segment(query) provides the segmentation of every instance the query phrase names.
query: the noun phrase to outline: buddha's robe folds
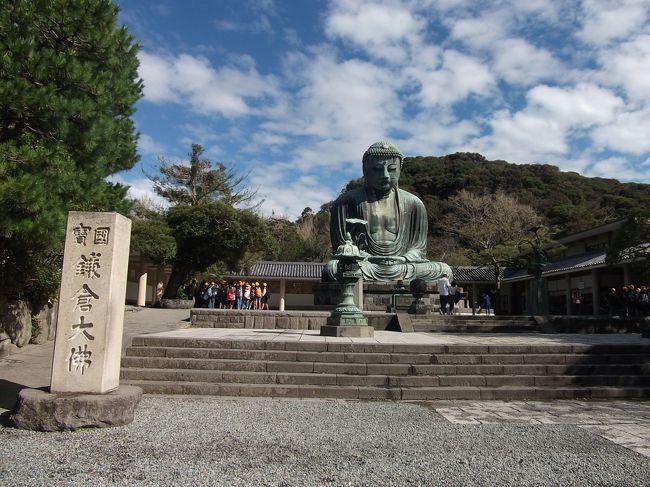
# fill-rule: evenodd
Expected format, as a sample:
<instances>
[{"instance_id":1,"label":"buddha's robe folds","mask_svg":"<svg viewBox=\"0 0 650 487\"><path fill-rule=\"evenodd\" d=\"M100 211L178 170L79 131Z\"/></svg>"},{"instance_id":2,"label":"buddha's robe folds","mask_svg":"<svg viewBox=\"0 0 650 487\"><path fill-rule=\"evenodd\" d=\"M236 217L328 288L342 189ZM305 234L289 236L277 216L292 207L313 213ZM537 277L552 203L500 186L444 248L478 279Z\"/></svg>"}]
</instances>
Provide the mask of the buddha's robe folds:
<instances>
[{"instance_id":1,"label":"buddha's robe folds","mask_svg":"<svg viewBox=\"0 0 650 487\"><path fill-rule=\"evenodd\" d=\"M428 225L425 207L421 200L412 194L400 189L395 189L396 210L394 215L379 215L375 204L368 202L365 186L344 193L334 203L331 209L330 235L334 251L345 242L346 232L350 233L366 259L359 262L364 280L382 281L409 280L420 278L429 281L435 280L445 273L451 278L451 270L448 264L426 260L426 249ZM396 239L379 242L372 238L370 228L386 218L395 219ZM334 280L337 261L333 260L328 263L323 272L323 280ZM346 222L346 218L365 220L367 224ZM403 257L406 262L396 262L394 257ZM381 258L381 262L377 262L377 258Z\"/></svg>"}]
</instances>

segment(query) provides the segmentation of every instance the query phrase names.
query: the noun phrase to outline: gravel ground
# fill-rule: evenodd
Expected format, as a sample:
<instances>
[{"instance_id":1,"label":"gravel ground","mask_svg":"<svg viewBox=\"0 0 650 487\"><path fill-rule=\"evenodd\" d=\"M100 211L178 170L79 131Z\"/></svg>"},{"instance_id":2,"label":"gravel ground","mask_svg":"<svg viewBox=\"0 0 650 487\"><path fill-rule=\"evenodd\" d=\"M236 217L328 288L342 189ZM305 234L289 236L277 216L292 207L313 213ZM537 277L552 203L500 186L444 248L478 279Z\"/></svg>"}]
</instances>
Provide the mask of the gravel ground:
<instances>
[{"instance_id":1,"label":"gravel ground","mask_svg":"<svg viewBox=\"0 0 650 487\"><path fill-rule=\"evenodd\" d=\"M451 424L433 410L421 404L314 400L231 399L221 398L148 396L143 399L133 424L123 428L83 430L71 433L39 433L0 427L0 486L62 485L178 485L276 486L481 485L527 485L550 486L587 485L646 486L650 484L650 459L570 425L531 425L501 424L463 425Z\"/></svg>"}]
</instances>

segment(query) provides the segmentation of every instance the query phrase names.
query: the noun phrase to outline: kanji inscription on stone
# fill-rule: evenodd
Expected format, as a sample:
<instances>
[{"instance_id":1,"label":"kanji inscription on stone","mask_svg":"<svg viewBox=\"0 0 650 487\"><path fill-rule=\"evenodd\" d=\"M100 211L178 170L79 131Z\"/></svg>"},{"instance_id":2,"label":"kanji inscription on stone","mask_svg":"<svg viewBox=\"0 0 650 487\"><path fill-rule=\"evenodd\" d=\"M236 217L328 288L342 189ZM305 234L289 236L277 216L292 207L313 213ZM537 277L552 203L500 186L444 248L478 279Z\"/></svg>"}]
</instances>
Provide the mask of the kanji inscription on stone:
<instances>
[{"instance_id":1,"label":"kanji inscription on stone","mask_svg":"<svg viewBox=\"0 0 650 487\"><path fill-rule=\"evenodd\" d=\"M86 339L91 340L95 340L94 336L90 334L90 332L86 329L92 328L94 324L92 322L88 323L84 323L85 317L80 315L80 322L72 325L72 329L75 333L67 340L71 341L74 340L81 335L85 337Z\"/></svg>"},{"instance_id":2,"label":"kanji inscription on stone","mask_svg":"<svg viewBox=\"0 0 650 487\"><path fill-rule=\"evenodd\" d=\"M131 220L115 213L69 212L68 217L59 302L51 385L51 393L106 393L116 389L119 385L120 364L129 252Z\"/></svg>"},{"instance_id":3,"label":"kanji inscription on stone","mask_svg":"<svg viewBox=\"0 0 650 487\"><path fill-rule=\"evenodd\" d=\"M75 266L75 274L79 276L84 276L91 279L101 277L97 270L101 267L100 262L101 253L92 252L87 256L82 254L77 262Z\"/></svg>"},{"instance_id":4,"label":"kanji inscription on stone","mask_svg":"<svg viewBox=\"0 0 650 487\"><path fill-rule=\"evenodd\" d=\"M95 293L92 290L87 284L83 284L83 286L74 294L72 298L75 302L74 310L78 310L82 312L88 312L92 310L93 301L99 299L99 296Z\"/></svg>"},{"instance_id":5,"label":"kanji inscription on stone","mask_svg":"<svg viewBox=\"0 0 650 487\"><path fill-rule=\"evenodd\" d=\"M83 348L79 345L78 349L73 348L68 359L68 366L70 372L80 372L82 376L86 369L92 364L92 360L90 359L92 352L87 349L87 345L84 345Z\"/></svg>"}]
</instances>

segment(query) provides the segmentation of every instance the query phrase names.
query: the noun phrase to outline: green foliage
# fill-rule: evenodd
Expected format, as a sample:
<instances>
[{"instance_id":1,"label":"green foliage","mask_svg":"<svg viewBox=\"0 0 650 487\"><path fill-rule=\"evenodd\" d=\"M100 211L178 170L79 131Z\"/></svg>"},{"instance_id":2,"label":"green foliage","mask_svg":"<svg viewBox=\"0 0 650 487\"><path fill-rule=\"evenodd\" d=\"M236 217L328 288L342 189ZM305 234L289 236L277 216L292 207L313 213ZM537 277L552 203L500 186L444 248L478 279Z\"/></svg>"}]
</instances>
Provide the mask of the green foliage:
<instances>
[{"instance_id":1,"label":"green foliage","mask_svg":"<svg viewBox=\"0 0 650 487\"><path fill-rule=\"evenodd\" d=\"M104 181L106 177L120 170L131 168L137 160L135 131L131 116L143 88L137 77L137 47L126 30L116 26L117 7L108 0L6 0L0 7L0 203L3 209L0 216L0 295L38 299L55 292L56 270L47 266L59 263L62 250L66 212L72 210L128 212L129 206L124 197L128 188Z\"/></svg>"},{"instance_id":2,"label":"green foliage","mask_svg":"<svg viewBox=\"0 0 650 487\"><path fill-rule=\"evenodd\" d=\"M148 257L153 264L160 265L167 265L172 262L177 250L176 241L168 224L163 214L157 214L145 219L134 219L132 224L131 237L131 247L132 251L137 251Z\"/></svg>"},{"instance_id":3,"label":"green foliage","mask_svg":"<svg viewBox=\"0 0 650 487\"><path fill-rule=\"evenodd\" d=\"M535 245L534 236L530 228L539 226L540 218L531 207L520 203L515 199L499 191L494 194L477 195L464 190L462 190L448 200L453 210L443 218L443 223L450 233L456 237L462 252L473 265L488 265L494 268L498 287L499 267L510 264L525 251L531 250Z\"/></svg>"},{"instance_id":4,"label":"green foliage","mask_svg":"<svg viewBox=\"0 0 650 487\"><path fill-rule=\"evenodd\" d=\"M559 234L575 232L627 217L639 209L650 206L650 185L634 183L623 183L610 179L584 177L574 172L562 172L556 166L535 164L517 165L502 161L488 161L481 154L457 153L441 157L410 157L405 158L400 184L403 188L413 192L421 197L427 208L431 236L442 236L446 231L439 223L443 216L451 211L449 199L463 189L476 194L490 194L502 191L522 203L529 205L543 218L548 226L557 230Z\"/></svg>"},{"instance_id":5,"label":"green foliage","mask_svg":"<svg viewBox=\"0 0 650 487\"><path fill-rule=\"evenodd\" d=\"M148 176L153 181L155 192L173 204L183 204L193 206L199 205L210 201L222 201L230 205L239 205L250 202L257 193L245 187L247 175L237 175L233 168L228 168L220 162L214 164L209 160L201 157L204 149L198 144L192 144L189 165L169 163L165 158L159 158L161 176Z\"/></svg>"},{"instance_id":6,"label":"green foliage","mask_svg":"<svg viewBox=\"0 0 650 487\"><path fill-rule=\"evenodd\" d=\"M613 240L608 250L607 259L609 262L616 263L639 260L643 268L645 280L650 280L650 210L646 209L641 209L635 217L631 217L626 221L615 235Z\"/></svg>"}]
</instances>

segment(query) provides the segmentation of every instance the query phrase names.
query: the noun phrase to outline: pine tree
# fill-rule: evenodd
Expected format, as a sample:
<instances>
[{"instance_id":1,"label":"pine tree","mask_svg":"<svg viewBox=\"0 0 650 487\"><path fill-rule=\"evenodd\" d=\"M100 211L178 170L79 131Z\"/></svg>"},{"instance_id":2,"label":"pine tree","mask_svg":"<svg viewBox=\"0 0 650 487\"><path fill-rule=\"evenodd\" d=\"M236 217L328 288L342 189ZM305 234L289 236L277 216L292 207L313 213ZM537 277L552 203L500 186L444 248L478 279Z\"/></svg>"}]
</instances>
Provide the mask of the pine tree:
<instances>
[{"instance_id":1,"label":"pine tree","mask_svg":"<svg viewBox=\"0 0 650 487\"><path fill-rule=\"evenodd\" d=\"M126 187L105 181L107 176L132 167L137 161L136 145L137 137L131 115L143 89L137 74L137 45L125 28L117 26L117 8L110 0L5 0L0 7L0 200L3 210L0 215L0 295L12 298L26 297L32 300L39 298L38 294L50 294L56 289L42 289L38 282L45 273L51 278L62 247L66 214L68 210L107 211L127 211Z\"/></svg>"}]
</instances>

